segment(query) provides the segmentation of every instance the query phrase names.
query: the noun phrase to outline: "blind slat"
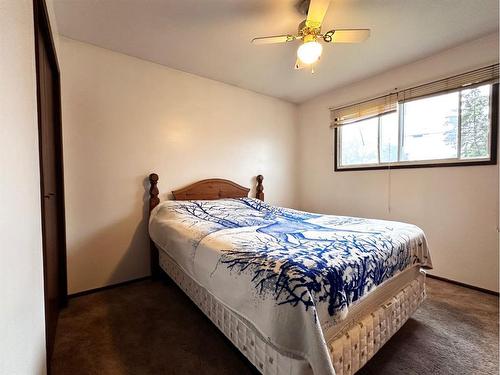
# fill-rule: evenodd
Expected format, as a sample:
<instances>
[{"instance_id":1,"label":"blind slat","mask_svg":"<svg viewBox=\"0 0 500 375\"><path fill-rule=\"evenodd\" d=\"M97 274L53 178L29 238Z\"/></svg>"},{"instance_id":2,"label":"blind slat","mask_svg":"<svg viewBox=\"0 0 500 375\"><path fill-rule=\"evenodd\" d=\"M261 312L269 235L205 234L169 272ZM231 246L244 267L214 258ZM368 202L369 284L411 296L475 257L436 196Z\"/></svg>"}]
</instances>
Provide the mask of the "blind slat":
<instances>
[{"instance_id":1,"label":"blind slat","mask_svg":"<svg viewBox=\"0 0 500 375\"><path fill-rule=\"evenodd\" d=\"M416 98L458 89L472 85L476 85L480 83L497 82L499 77L499 63L443 79L399 91L373 99L350 105L338 108L331 109L331 127L338 127L369 118L391 112L396 111L398 103Z\"/></svg>"}]
</instances>

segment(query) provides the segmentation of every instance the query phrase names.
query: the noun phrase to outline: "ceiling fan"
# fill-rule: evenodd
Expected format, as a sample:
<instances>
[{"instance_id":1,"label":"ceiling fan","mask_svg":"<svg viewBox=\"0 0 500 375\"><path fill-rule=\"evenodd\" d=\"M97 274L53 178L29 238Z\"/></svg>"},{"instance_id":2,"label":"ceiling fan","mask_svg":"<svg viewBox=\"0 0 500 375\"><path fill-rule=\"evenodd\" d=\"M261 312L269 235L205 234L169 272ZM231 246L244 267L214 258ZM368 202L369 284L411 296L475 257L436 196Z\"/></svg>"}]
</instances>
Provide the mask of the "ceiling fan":
<instances>
[{"instance_id":1,"label":"ceiling fan","mask_svg":"<svg viewBox=\"0 0 500 375\"><path fill-rule=\"evenodd\" d=\"M297 35L289 34L253 38L252 44L271 44L292 42L296 40L303 41L297 50L297 59L295 65L295 69L300 69L306 66L311 66L312 69L321 56L323 48L320 41L327 43L357 43L362 42L370 36L370 29L334 29L330 30L325 33L321 33L321 26L331 0L301 0L297 7L307 18L299 24Z\"/></svg>"}]
</instances>

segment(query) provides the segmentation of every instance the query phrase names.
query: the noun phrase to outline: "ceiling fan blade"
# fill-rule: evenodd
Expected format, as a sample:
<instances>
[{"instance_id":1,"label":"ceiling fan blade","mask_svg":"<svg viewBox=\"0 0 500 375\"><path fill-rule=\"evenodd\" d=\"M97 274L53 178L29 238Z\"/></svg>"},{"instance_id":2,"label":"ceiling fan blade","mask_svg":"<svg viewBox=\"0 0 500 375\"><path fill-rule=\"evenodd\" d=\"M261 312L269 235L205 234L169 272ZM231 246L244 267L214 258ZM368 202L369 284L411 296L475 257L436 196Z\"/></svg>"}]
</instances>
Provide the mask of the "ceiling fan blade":
<instances>
[{"instance_id":1,"label":"ceiling fan blade","mask_svg":"<svg viewBox=\"0 0 500 375\"><path fill-rule=\"evenodd\" d=\"M273 36L259 37L252 39L252 43L255 44L267 44L284 43L293 41L297 38L293 35L276 35L278 36Z\"/></svg>"},{"instance_id":2,"label":"ceiling fan blade","mask_svg":"<svg viewBox=\"0 0 500 375\"><path fill-rule=\"evenodd\" d=\"M301 69L302 69L306 66L300 61L301 60L297 58L296 62L295 63L294 67L296 70Z\"/></svg>"},{"instance_id":3,"label":"ceiling fan blade","mask_svg":"<svg viewBox=\"0 0 500 375\"><path fill-rule=\"evenodd\" d=\"M323 36L324 41L328 43L330 42L335 43L357 43L365 41L370 35L370 29L336 29L326 32Z\"/></svg>"},{"instance_id":4,"label":"ceiling fan blade","mask_svg":"<svg viewBox=\"0 0 500 375\"><path fill-rule=\"evenodd\" d=\"M306 26L312 28L320 28L330 3L330 0L310 0L309 8L307 14L306 22Z\"/></svg>"}]
</instances>

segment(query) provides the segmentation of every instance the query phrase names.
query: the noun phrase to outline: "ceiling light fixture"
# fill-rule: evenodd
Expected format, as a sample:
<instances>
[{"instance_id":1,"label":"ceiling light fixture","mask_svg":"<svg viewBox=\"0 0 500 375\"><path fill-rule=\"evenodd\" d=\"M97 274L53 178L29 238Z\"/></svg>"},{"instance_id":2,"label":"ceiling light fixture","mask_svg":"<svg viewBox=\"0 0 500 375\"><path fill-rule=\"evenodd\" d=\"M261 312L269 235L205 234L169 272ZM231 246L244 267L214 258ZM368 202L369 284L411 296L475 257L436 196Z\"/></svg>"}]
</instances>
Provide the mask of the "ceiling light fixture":
<instances>
[{"instance_id":1,"label":"ceiling light fixture","mask_svg":"<svg viewBox=\"0 0 500 375\"><path fill-rule=\"evenodd\" d=\"M324 33L321 31L323 21L328 9L331 0L296 0L301 14L305 15L306 19L301 22L298 26L296 34L291 33L253 38L252 43L257 45L283 43L290 43L296 41L301 41L301 44L297 50L297 57L294 65L295 69L301 69L307 67L313 72L315 64L320 59L323 49L321 43L334 44L341 43L358 43L367 39L370 35L370 29L331 29Z\"/></svg>"},{"instance_id":2,"label":"ceiling light fixture","mask_svg":"<svg viewBox=\"0 0 500 375\"><path fill-rule=\"evenodd\" d=\"M304 43L300 45L297 51L297 56L302 63L309 65L315 63L320 57L322 53L322 45L316 41L316 38L311 35L309 35L304 38Z\"/></svg>"}]
</instances>

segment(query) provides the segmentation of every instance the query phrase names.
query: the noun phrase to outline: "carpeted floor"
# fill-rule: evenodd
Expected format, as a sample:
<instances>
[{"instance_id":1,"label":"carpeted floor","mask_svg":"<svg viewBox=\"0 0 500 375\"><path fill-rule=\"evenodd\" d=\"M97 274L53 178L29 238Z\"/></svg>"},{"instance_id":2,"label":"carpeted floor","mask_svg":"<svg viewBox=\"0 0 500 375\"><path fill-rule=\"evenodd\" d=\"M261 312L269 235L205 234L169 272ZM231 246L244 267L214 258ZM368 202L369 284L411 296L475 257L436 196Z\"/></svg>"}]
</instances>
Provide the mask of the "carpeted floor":
<instances>
[{"instance_id":1,"label":"carpeted floor","mask_svg":"<svg viewBox=\"0 0 500 375\"><path fill-rule=\"evenodd\" d=\"M195 374L255 374L255 370L175 285L147 280L71 299L68 308L63 311L60 317L52 365L52 375L107 374L139 375L158 374L186 375ZM498 342L498 297L428 278L428 298L417 312L358 374L433 374L498 374L499 347Z\"/></svg>"}]
</instances>

